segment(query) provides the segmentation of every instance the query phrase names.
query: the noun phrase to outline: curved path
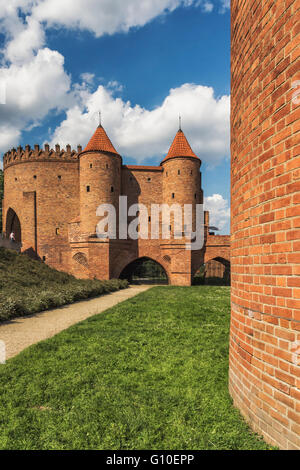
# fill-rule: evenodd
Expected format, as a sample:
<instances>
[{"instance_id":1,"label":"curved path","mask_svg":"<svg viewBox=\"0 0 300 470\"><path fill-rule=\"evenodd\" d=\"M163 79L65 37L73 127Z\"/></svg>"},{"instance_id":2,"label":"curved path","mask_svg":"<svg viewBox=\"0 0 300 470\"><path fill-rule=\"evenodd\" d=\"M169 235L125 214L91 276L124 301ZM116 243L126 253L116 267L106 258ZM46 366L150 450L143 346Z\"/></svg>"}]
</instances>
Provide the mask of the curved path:
<instances>
[{"instance_id":1,"label":"curved path","mask_svg":"<svg viewBox=\"0 0 300 470\"><path fill-rule=\"evenodd\" d=\"M123 301L135 296L140 293L145 291L152 287L152 285L144 285L140 286L132 286L126 289L85 301L81 301L76 303L40 313L31 316L19 317L7 322L0 324L0 341L5 342L6 354L6 359L13 357L26 348L31 345L51 337L70 326L96 314L99 314Z\"/></svg>"}]
</instances>

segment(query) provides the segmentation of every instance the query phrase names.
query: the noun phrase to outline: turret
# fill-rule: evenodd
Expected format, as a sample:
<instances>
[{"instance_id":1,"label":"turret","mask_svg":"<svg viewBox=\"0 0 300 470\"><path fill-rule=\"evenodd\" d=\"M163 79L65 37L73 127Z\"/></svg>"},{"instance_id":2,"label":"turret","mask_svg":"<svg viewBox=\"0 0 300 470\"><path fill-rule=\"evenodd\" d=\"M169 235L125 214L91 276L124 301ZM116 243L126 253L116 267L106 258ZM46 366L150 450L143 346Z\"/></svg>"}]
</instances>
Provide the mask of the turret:
<instances>
[{"instance_id":1,"label":"turret","mask_svg":"<svg viewBox=\"0 0 300 470\"><path fill-rule=\"evenodd\" d=\"M193 230L195 230L195 205L203 203L203 193L201 187L201 175L200 171L201 161L191 148L183 132L180 127L177 133L166 157L161 163L163 167L163 203L170 205L179 204L183 207L185 203L193 205Z\"/></svg>"},{"instance_id":2,"label":"turret","mask_svg":"<svg viewBox=\"0 0 300 470\"><path fill-rule=\"evenodd\" d=\"M79 155L80 161L80 208L81 228L83 233L88 237L96 235L96 227L100 219L96 214L98 206L102 204L111 204L115 207L118 221L119 198L121 191L121 171L122 159L113 146L102 125L99 125L83 152Z\"/></svg>"}]
</instances>

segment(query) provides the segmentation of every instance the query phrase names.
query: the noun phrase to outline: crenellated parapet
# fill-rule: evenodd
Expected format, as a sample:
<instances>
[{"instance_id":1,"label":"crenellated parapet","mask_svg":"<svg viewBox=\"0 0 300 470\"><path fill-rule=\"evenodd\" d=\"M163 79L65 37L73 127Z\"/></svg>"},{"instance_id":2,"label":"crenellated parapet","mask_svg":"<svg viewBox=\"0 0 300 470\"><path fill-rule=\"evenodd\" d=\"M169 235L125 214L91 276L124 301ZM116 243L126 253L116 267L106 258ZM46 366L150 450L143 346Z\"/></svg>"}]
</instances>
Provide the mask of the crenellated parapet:
<instances>
[{"instance_id":1,"label":"crenellated parapet","mask_svg":"<svg viewBox=\"0 0 300 470\"><path fill-rule=\"evenodd\" d=\"M13 165L29 162L36 161L43 161L50 162L48 161L62 162L67 161L74 162L78 161L78 156L82 151L82 147L78 145L77 150L72 149L70 145L67 145L65 149L61 149L60 145L56 144L54 149L47 144L45 144L43 149L38 145L34 145L34 148L31 148L30 145L26 145L25 148L19 146L17 149L13 148L4 154L3 159L3 168L5 169Z\"/></svg>"}]
</instances>

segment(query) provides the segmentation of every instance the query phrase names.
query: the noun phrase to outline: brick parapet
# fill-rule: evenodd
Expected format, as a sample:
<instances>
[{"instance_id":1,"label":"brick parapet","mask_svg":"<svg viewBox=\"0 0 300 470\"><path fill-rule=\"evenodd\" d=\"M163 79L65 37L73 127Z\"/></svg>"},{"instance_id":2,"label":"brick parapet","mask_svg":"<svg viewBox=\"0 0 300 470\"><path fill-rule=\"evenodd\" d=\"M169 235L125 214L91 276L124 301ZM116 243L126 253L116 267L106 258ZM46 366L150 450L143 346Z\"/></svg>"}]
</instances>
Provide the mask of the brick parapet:
<instances>
[{"instance_id":1,"label":"brick parapet","mask_svg":"<svg viewBox=\"0 0 300 470\"><path fill-rule=\"evenodd\" d=\"M5 153L3 157L3 166L4 170L9 167L13 165L20 164L28 162L43 161L52 162L59 162L64 161L76 162L78 159L78 155L82 152L82 147L78 145L77 150L73 150L70 145L66 145L66 149L62 149L60 145L56 145L54 150L47 144L45 144L43 150L39 145L35 145L33 149L27 144L24 149L23 147L14 148Z\"/></svg>"}]
</instances>

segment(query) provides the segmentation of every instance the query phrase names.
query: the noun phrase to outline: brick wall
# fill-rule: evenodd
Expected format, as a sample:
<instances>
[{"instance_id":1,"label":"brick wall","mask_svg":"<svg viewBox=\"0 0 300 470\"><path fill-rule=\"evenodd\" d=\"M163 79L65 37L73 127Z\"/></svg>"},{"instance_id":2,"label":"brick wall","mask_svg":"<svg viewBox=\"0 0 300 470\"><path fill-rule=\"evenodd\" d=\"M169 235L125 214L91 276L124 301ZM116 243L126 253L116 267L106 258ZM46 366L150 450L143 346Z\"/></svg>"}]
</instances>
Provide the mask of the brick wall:
<instances>
[{"instance_id":1,"label":"brick wall","mask_svg":"<svg viewBox=\"0 0 300 470\"><path fill-rule=\"evenodd\" d=\"M96 227L101 218L96 215L97 208L101 204L112 204L115 208L118 221L118 205L121 188L121 165L122 161L120 156L105 152L90 152L82 152L79 158L80 162L80 215L82 232L88 236L96 234Z\"/></svg>"},{"instance_id":2,"label":"brick wall","mask_svg":"<svg viewBox=\"0 0 300 470\"><path fill-rule=\"evenodd\" d=\"M79 174L77 152L69 150L63 152L58 146L54 152L47 147L42 151L37 145L33 151L28 147L7 153L4 157L4 175L3 229L6 230L6 218L9 208L13 209L19 218L21 223L22 251L36 255L57 269L64 269L63 253L69 250L68 239L68 222L78 214L79 204Z\"/></svg>"},{"instance_id":3,"label":"brick wall","mask_svg":"<svg viewBox=\"0 0 300 470\"><path fill-rule=\"evenodd\" d=\"M230 236L226 235L207 235L206 243L205 248L205 263L206 263L213 259L218 258L222 258L225 260L230 262Z\"/></svg>"},{"instance_id":4,"label":"brick wall","mask_svg":"<svg viewBox=\"0 0 300 470\"><path fill-rule=\"evenodd\" d=\"M230 352L230 391L234 401L254 430L264 435L267 441L284 449L300 449L300 218L300 183L299 130L300 105L292 100L294 91L293 84L300 79L299 38L300 0L232 0L232 139L231 143L232 159L232 211L231 234L232 310Z\"/></svg>"}]
</instances>

